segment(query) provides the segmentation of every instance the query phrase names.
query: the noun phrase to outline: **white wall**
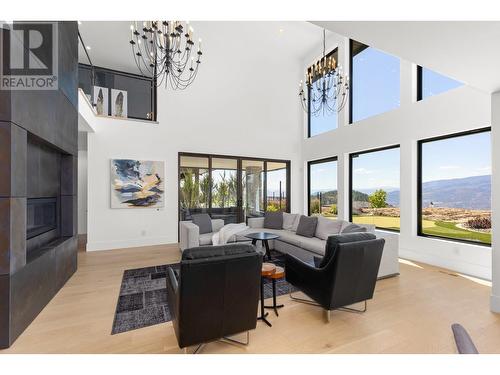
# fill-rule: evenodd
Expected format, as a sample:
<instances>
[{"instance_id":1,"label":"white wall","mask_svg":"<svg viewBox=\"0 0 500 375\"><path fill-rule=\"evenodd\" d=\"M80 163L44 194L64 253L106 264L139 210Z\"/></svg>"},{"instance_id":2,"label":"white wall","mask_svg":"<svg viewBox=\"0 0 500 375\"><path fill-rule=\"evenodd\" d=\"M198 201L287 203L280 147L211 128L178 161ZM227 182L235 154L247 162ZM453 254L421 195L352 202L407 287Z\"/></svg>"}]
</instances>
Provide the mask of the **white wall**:
<instances>
[{"instance_id":1,"label":"white wall","mask_svg":"<svg viewBox=\"0 0 500 375\"><path fill-rule=\"evenodd\" d=\"M199 73L194 83L184 91L158 88L158 125L134 121L99 118L86 119L96 132L88 134L88 239L87 250L97 250L177 242L178 218L177 160L179 152L195 152L256 157L265 157L291 160L291 208L297 212L302 205L303 196L302 175L300 153L302 128L299 102L297 96L297 85L301 76L301 64L299 59L281 51L265 54L260 50L258 40L241 40L222 24L211 24L205 30L203 25L196 27L195 32L203 36L204 54ZM112 158L134 158L146 160L162 160L166 161L165 209L110 209L110 162Z\"/></svg>"},{"instance_id":2,"label":"white wall","mask_svg":"<svg viewBox=\"0 0 500 375\"><path fill-rule=\"evenodd\" d=\"M349 125L347 115L348 105L339 119L340 128L308 139L303 138L302 153L304 171L308 161L333 156L338 156L339 217L347 219L349 214L348 193L348 167L349 153L400 144L400 172L401 216L400 253L401 257L436 265L487 279L491 279L491 248L437 239L417 237L417 140L489 126L491 122L491 106L490 95L466 86L415 103L415 83L414 64L401 60L401 105L398 109ZM331 38L333 45L336 41L339 45L340 59L347 68L348 62L344 53L347 39L341 37ZM313 56L303 62L304 67L313 60ZM308 123L304 117L303 125L304 133ZM303 186L307 183L307 177L304 173ZM303 206L305 212L307 202L304 198Z\"/></svg>"},{"instance_id":3,"label":"white wall","mask_svg":"<svg viewBox=\"0 0 500 375\"><path fill-rule=\"evenodd\" d=\"M78 153L78 234L87 234L87 151L83 150L79 150Z\"/></svg>"},{"instance_id":4,"label":"white wall","mask_svg":"<svg viewBox=\"0 0 500 375\"><path fill-rule=\"evenodd\" d=\"M496 208L500 206L500 92L495 92L491 97L492 138L492 152L493 156L492 161L492 204L494 208L492 215L492 238L493 242L492 251L492 287L490 304L492 311L500 313L500 232L499 228L500 218L500 210Z\"/></svg>"}]
</instances>

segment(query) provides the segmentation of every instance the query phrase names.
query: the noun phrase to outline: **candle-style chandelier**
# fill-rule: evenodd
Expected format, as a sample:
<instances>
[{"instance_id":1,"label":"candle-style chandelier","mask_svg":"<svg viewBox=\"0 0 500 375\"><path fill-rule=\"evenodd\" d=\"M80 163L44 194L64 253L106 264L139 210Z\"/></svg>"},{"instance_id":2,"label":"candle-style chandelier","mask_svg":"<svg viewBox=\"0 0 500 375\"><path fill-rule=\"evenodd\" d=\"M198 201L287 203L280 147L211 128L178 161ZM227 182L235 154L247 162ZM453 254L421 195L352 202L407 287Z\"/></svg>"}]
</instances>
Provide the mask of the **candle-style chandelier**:
<instances>
[{"instance_id":1,"label":"candle-style chandelier","mask_svg":"<svg viewBox=\"0 0 500 375\"><path fill-rule=\"evenodd\" d=\"M130 42L134 58L138 68L143 75L153 77L158 87L165 82L165 86L169 85L174 90L178 89L183 90L193 82L196 77L201 60L202 53L201 48L201 39L199 39L197 51L194 51L195 47L193 40L193 29L188 22L176 21L144 21L141 25L135 22L130 26L131 32Z\"/></svg>"},{"instance_id":2,"label":"candle-style chandelier","mask_svg":"<svg viewBox=\"0 0 500 375\"><path fill-rule=\"evenodd\" d=\"M338 66L334 56L326 56L326 31L323 29L323 54L321 59L307 69L305 83L300 80L299 89L299 95L300 101L305 112L309 112L312 115L318 116L320 113L329 115L342 110L347 102L349 90L349 77L343 75L342 67Z\"/></svg>"}]
</instances>

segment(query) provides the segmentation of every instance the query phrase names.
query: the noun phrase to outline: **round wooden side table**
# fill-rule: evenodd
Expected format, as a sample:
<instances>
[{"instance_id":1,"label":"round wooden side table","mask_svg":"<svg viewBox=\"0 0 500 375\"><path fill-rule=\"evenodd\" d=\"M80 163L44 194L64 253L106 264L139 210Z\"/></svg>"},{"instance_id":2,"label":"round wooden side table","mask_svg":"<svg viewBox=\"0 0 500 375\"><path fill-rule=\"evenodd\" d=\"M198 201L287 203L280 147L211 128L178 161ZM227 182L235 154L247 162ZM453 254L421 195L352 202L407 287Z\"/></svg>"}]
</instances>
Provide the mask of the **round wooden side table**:
<instances>
[{"instance_id":1,"label":"round wooden side table","mask_svg":"<svg viewBox=\"0 0 500 375\"><path fill-rule=\"evenodd\" d=\"M265 308L269 308L274 310L276 316L279 316L278 311L278 309L284 307L284 305L283 304L277 305L276 298L276 280L284 278L285 274L285 271L283 267L276 266L275 271L275 272L270 275L266 277L272 280L273 301L273 305L271 306L264 306Z\"/></svg>"},{"instance_id":2,"label":"round wooden side table","mask_svg":"<svg viewBox=\"0 0 500 375\"><path fill-rule=\"evenodd\" d=\"M260 292L261 296L260 309L260 316L256 319L264 321L269 327L272 327L272 324L265 318L269 315L268 314L264 309L264 278L270 276L275 273L276 269L275 265L271 263L262 263L261 277Z\"/></svg>"}]
</instances>

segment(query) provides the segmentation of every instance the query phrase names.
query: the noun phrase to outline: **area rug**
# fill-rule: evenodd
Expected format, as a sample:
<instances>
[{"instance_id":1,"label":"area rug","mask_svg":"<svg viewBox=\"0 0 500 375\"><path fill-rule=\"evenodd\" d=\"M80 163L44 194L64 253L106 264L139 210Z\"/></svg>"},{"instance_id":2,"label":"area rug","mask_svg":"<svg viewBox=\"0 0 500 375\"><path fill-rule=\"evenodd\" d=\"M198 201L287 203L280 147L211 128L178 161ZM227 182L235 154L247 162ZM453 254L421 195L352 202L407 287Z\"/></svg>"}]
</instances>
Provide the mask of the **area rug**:
<instances>
[{"instance_id":1,"label":"area rug","mask_svg":"<svg viewBox=\"0 0 500 375\"><path fill-rule=\"evenodd\" d=\"M171 267L175 270L179 269L180 263L173 264L154 266L144 268L132 269L124 271L111 334L116 334L167 322L171 320L170 314L167 301L166 280L167 267ZM277 296L283 295L295 290L294 287L287 283L285 279L281 279L276 281L276 292ZM273 250L271 253L273 263L279 266L284 266L284 254ZM266 299L272 297L272 284L271 280L265 279L264 284L264 295Z\"/></svg>"}]
</instances>

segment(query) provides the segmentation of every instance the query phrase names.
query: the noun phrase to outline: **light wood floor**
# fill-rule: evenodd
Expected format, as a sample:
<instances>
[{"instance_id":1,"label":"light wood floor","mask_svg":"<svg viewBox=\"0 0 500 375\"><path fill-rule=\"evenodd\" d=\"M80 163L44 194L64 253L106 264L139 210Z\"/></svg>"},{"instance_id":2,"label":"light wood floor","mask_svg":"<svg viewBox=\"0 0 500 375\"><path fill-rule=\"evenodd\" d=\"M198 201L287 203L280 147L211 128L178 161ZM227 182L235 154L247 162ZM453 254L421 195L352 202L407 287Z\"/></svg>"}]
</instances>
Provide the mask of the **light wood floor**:
<instances>
[{"instance_id":1,"label":"light wood floor","mask_svg":"<svg viewBox=\"0 0 500 375\"><path fill-rule=\"evenodd\" d=\"M468 329L481 353L500 353L500 317L489 311L490 288L460 276L451 275L432 266L401 264L401 276L378 281L374 299L368 302L368 311L361 315L338 311L333 312L329 324L324 322L321 310L316 307L293 302L285 295L278 299L285 304L278 318L271 314L272 329L259 322L256 330L251 332L251 344L245 348L219 343L208 344L203 352L210 353L456 353L450 325L457 321ZM167 245L99 252L79 252L78 270L11 348L0 353L179 353L171 322L115 335L110 334L123 271L127 269L175 262L179 260L178 246Z\"/></svg>"}]
</instances>

